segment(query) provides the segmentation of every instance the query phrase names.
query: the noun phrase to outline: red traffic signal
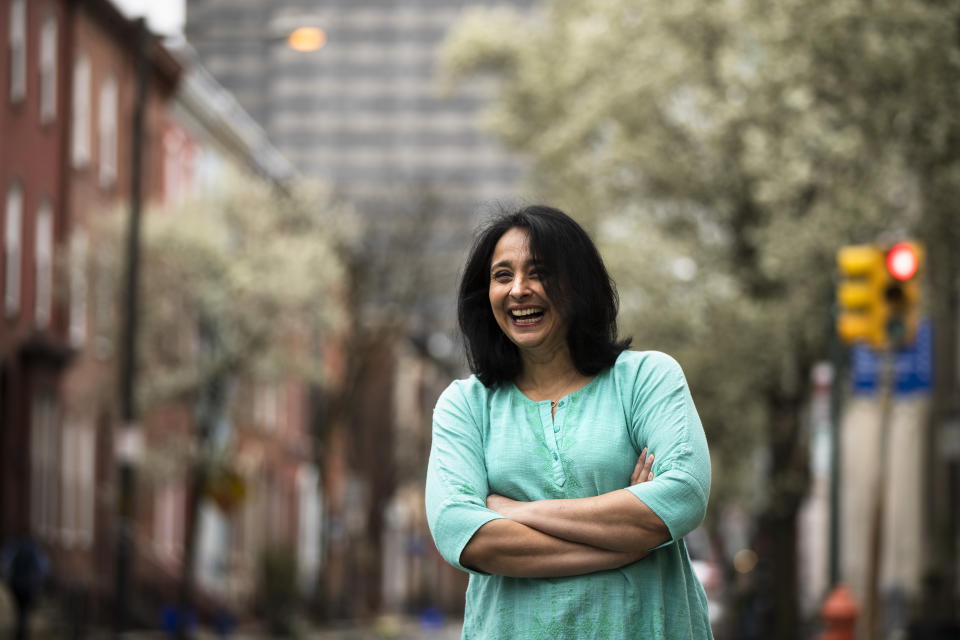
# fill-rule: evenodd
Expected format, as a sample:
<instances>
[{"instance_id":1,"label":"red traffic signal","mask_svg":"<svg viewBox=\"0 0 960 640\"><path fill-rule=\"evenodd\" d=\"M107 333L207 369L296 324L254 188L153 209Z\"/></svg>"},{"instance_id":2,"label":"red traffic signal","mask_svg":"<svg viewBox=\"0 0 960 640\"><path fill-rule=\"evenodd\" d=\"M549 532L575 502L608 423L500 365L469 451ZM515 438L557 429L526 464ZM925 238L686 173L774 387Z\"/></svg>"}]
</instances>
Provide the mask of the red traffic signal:
<instances>
[{"instance_id":1,"label":"red traffic signal","mask_svg":"<svg viewBox=\"0 0 960 640\"><path fill-rule=\"evenodd\" d=\"M925 256L922 244L912 241L904 241L889 247L877 244L845 246L836 254L839 273L836 292L838 307L836 322L838 335L848 344L865 342L877 349L901 348L913 342L922 311L920 303Z\"/></svg>"},{"instance_id":2,"label":"red traffic signal","mask_svg":"<svg viewBox=\"0 0 960 640\"><path fill-rule=\"evenodd\" d=\"M886 259L887 270L892 277L900 281L905 281L911 279L918 271L920 258L916 249L912 243L902 242L895 245L887 252Z\"/></svg>"}]
</instances>

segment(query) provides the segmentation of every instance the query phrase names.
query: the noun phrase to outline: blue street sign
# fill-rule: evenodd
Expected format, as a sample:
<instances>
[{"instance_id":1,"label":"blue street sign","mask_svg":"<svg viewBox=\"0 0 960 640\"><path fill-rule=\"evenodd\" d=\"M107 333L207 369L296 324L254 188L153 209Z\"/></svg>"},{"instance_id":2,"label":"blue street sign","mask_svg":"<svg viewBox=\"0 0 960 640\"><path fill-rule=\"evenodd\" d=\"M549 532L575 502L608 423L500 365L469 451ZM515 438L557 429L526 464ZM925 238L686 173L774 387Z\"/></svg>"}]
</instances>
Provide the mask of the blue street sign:
<instances>
[{"instance_id":1,"label":"blue street sign","mask_svg":"<svg viewBox=\"0 0 960 640\"><path fill-rule=\"evenodd\" d=\"M928 393L932 386L932 355L933 339L931 323L925 318L918 327L916 339L912 345L896 351L894 355L894 386L893 390L895 394ZM877 391L879 385L880 365L880 353L874 348L863 345L858 345L851 348L851 374L854 393L860 395L871 395Z\"/></svg>"}]
</instances>

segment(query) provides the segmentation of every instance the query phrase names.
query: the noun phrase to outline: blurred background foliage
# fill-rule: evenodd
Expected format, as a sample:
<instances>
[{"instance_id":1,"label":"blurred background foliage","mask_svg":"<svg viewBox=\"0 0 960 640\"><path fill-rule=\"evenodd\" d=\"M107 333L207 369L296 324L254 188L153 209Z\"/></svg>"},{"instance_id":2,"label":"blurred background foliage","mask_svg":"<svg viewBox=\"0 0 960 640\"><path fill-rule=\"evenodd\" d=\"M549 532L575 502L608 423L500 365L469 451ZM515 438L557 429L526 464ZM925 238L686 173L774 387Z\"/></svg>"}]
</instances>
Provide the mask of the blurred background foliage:
<instances>
[{"instance_id":1,"label":"blurred background foliage","mask_svg":"<svg viewBox=\"0 0 960 640\"><path fill-rule=\"evenodd\" d=\"M292 183L281 189L264 182L234 179L214 193L153 212L144 217L141 334L138 347L144 373L137 402L145 410L169 401L196 403L205 386L227 373L269 382L292 372L319 383L324 375L318 361L305 346L318 335L342 329L347 320L343 303L347 258L359 243L361 223L351 208L334 200L328 191L308 183ZM121 283L126 211L120 210L97 221L98 251L90 257L98 283ZM216 344L201 345L203 335L216 335ZM192 329L197 326L206 327L198 334Z\"/></svg>"}]
</instances>

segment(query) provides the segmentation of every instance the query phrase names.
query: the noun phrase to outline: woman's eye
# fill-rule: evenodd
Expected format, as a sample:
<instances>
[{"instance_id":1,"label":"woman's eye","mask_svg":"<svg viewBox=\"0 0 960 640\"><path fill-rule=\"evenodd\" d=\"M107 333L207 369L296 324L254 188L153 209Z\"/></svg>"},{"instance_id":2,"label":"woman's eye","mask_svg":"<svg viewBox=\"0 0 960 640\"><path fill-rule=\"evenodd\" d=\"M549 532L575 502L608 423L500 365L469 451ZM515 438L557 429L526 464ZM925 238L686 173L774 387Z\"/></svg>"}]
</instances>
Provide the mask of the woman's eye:
<instances>
[{"instance_id":1,"label":"woman's eye","mask_svg":"<svg viewBox=\"0 0 960 640\"><path fill-rule=\"evenodd\" d=\"M496 281L501 282L505 282L510 280L511 276L509 272L503 271L499 271L494 273L493 277Z\"/></svg>"}]
</instances>

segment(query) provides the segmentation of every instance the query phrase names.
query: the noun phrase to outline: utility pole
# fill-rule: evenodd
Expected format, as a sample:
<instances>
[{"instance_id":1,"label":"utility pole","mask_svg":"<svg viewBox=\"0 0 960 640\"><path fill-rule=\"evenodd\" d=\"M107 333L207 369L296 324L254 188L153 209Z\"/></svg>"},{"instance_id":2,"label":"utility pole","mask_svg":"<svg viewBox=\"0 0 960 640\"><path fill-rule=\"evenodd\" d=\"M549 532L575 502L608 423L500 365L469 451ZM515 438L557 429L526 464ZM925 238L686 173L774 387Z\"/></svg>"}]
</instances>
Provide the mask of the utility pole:
<instances>
[{"instance_id":1,"label":"utility pole","mask_svg":"<svg viewBox=\"0 0 960 640\"><path fill-rule=\"evenodd\" d=\"M130 194L130 214L126 250L125 291L125 309L122 331L121 358L119 373L119 394L121 406L121 423L116 450L119 467L119 497L116 538L115 634L119 638L124 638L129 627L129 619L132 567L134 556L133 530L135 497L135 465L142 451L142 434L138 425L135 397L140 251L140 224L142 197L142 167L144 140L144 124L149 67L148 58L149 33L144 17L137 20L136 71L137 84L132 126L132 152Z\"/></svg>"},{"instance_id":2,"label":"utility pole","mask_svg":"<svg viewBox=\"0 0 960 640\"><path fill-rule=\"evenodd\" d=\"M881 354L879 388L880 409L879 440L878 447L879 455L874 482L874 500L867 572L867 601L862 610L863 619L866 627L866 638L878 638L884 636L877 633L882 630L878 625L880 621L880 585L881 551L883 544L883 535L885 500L885 476L888 444L892 410L892 401L895 370L895 357L892 349L888 347Z\"/></svg>"}]
</instances>

